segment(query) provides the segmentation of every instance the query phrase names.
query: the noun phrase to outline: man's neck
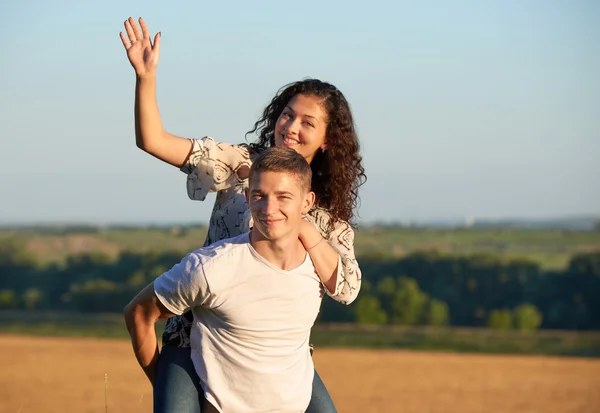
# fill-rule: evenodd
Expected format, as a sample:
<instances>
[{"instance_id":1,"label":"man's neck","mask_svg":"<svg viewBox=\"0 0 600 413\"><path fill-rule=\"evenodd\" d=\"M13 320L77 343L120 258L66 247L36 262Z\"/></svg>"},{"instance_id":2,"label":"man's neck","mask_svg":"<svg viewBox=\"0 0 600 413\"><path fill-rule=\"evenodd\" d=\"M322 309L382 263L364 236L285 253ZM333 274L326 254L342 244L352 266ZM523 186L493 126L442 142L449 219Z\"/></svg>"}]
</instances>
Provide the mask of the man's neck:
<instances>
[{"instance_id":1,"label":"man's neck","mask_svg":"<svg viewBox=\"0 0 600 413\"><path fill-rule=\"evenodd\" d=\"M288 237L274 241L266 239L256 230L252 230L250 234L250 242L255 251L270 263L276 267L286 271L299 267L306 260L306 251L303 245L300 241L297 235L292 234Z\"/></svg>"}]
</instances>

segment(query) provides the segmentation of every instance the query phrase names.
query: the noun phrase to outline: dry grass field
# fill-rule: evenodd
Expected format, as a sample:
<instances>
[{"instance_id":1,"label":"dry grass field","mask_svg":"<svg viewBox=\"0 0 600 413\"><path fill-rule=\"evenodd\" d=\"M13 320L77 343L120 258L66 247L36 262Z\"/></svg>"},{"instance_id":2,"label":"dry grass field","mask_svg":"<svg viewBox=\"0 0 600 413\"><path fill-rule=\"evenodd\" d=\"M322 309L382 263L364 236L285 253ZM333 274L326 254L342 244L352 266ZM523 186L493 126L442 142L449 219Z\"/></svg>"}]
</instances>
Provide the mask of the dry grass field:
<instances>
[{"instance_id":1,"label":"dry grass field","mask_svg":"<svg viewBox=\"0 0 600 413\"><path fill-rule=\"evenodd\" d=\"M498 356L411 352L391 350L317 349L314 356L317 369L327 385L340 413L363 412L434 413L478 413L483 412L504 413L567 413L600 412L600 359L591 359L526 356ZM137 364L128 342L121 340L26 337L0 334L0 413L59 412L105 412L104 376L108 375L108 412L151 412L151 388Z\"/></svg>"}]
</instances>

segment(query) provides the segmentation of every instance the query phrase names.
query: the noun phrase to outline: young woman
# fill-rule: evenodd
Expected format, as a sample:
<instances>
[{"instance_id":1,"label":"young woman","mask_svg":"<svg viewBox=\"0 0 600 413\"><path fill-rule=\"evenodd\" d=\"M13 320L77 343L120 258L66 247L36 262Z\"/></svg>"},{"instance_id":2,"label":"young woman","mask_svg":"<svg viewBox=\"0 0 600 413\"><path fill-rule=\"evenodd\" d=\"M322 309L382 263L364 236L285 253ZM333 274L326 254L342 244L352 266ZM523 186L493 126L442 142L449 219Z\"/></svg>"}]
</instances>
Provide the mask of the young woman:
<instances>
[{"instance_id":1,"label":"young woman","mask_svg":"<svg viewBox=\"0 0 600 413\"><path fill-rule=\"evenodd\" d=\"M286 146L294 149L310 163L313 172L312 189L317 195L315 206L306 217L300 238L313 262L327 294L341 303L350 304L356 297L360 288L361 274L355 258L353 246L354 235L351 225L358 197L358 188L366 180L350 107L342 93L332 85L315 79L304 80L287 85L278 92L248 134L257 133L258 139L256 143L234 145L216 142L212 138L188 139L167 133L162 126L156 98L156 71L160 48L160 33L156 34L153 42L143 19L139 19L140 28L130 17L125 23L126 34L120 34L130 62L136 72L135 129L137 146L157 158L179 168L188 175L187 187L189 198L203 201L208 192L216 192L217 196L211 216L205 245L246 232L251 224L244 194L252 161L256 154L271 146ZM190 334L191 313L169 319L163 337L163 345L154 374L154 392L155 412L200 412L203 404L203 392L190 358ZM331 399L316 371L312 398L307 413L336 412Z\"/></svg>"}]
</instances>

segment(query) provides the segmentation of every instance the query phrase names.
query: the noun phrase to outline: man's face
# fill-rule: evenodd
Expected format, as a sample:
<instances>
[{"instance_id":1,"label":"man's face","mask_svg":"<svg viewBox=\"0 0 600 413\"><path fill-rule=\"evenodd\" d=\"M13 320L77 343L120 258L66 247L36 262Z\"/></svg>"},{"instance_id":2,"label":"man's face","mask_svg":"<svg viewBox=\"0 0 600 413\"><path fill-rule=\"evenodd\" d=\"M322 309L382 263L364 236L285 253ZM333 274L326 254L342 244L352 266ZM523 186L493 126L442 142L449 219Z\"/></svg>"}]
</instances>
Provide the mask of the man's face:
<instances>
[{"instance_id":1,"label":"man's face","mask_svg":"<svg viewBox=\"0 0 600 413\"><path fill-rule=\"evenodd\" d=\"M254 222L254 228L258 230L262 237L271 241L278 241L290 237L297 238L302 216L308 212L314 203L315 194L303 188L295 175L284 172L267 172L253 173L250 186L247 190L247 200Z\"/></svg>"}]
</instances>

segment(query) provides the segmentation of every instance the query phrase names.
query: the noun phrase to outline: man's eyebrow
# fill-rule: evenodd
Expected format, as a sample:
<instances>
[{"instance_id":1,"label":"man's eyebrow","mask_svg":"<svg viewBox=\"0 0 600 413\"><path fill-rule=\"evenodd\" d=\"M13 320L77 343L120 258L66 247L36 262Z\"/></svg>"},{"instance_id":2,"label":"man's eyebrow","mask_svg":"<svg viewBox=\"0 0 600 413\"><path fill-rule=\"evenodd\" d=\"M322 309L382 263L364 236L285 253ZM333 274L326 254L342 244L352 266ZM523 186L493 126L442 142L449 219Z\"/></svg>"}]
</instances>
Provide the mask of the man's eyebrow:
<instances>
[{"instance_id":1,"label":"man's eyebrow","mask_svg":"<svg viewBox=\"0 0 600 413\"><path fill-rule=\"evenodd\" d=\"M293 195L293 192L289 191L282 190L280 191L275 191L274 193L277 195ZM259 189L252 189L250 192L250 193L255 194L263 194L263 192Z\"/></svg>"}]
</instances>

